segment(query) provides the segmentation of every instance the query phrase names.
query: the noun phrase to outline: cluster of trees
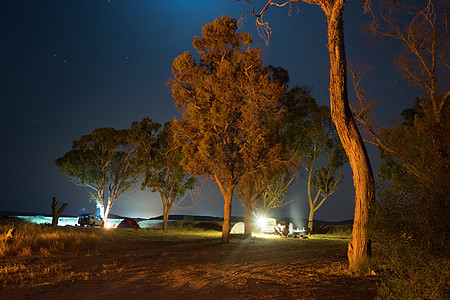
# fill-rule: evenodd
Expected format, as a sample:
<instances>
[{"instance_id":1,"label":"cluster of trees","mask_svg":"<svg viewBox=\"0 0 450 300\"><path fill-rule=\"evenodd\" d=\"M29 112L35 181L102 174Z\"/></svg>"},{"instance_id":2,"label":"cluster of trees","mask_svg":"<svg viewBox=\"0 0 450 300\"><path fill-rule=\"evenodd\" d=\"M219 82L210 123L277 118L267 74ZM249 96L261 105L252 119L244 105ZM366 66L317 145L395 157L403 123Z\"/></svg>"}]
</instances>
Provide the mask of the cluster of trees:
<instances>
[{"instance_id":1,"label":"cluster of trees","mask_svg":"<svg viewBox=\"0 0 450 300\"><path fill-rule=\"evenodd\" d=\"M202 36L194 38L194 45L199 55L199 62L190 54L186 52L175 59L173 65L172 93L183 118L166 124L161 130L161 125L148 119L132 123L130 129L118 130L111 128L98 129L74 142L72 150L55 161L62 172L70 176L76 183L93 189L91 196L96 202L103 218L107 218L113 204L122 195L140 182L141 188L159 192L162 201L164 226L166 228L170 210L177 199L184 196L187 189L192 189L197 175L204 176L216 182L224 198L224 218L222 235L223 241L228 241L230 229L231 206L234 195L239 195L245 208L245 233L251 235L250 217L257 211L264 215L270 210L289 203L284 197L300 166L306 170L310 210L309 229L312 230L314 213L337 188L342 179L342 167L347 161L330 117L329 107L318 105L310 95L310 90L296 86L288 90L289 74L283 68L265 67L262 62L260 50L250 47L252 35L237 31L237 20L225 16L203 27Z\"/></svg>"},{"instance_id":2,"label":"cluster of trees","mask_svg":"<svg viewBox=\"0 0 450 300\"><path fill-rule=\"evenodd\" d=\"M263 17L272 6L281 7L303 2L319 6L326 15L327 25L327 45L330 62L330 80L329 88L331 117L336 127L338 135L349 161L353 174L353 181L355 189L355 208L353 229L348 248L348 258L351 269L357 269L360 264L367 260L368 246L367 228L369 219L369 209L375 198L375 188L373 175L368 155L364 143L352 114L348 99L347 80L347 65L345 49L343 19L344 7L348 0L290 0L279 3L273 0L268 0L260 12L256 14L254 4L249 0L243 0L251 5L252 9L249 13L257 18L257 24L267 36L267 41L271 32L268 22L263 21ZM368 6L370 1L366 0Z\"/></svg>"},{"instance_id":3,"label":"cluster of trees","mask_svg":"<svg viewBox=\"0 0 450 300\"><path fill-rule=\"evenodd\" d=\"M193 44L198 53L198 61L188 51L175 59L172 68L174 76L171 81L173 98L182 114L182 119L174 121L175 138L182 148L184 155L182 163L190 174L206 176L216 182L224 198L224 218L222 234L223 241L228 241L229 235L232 197L236 193L240 196L245 207L244 225L246 234L251 234L250 217L255 209L264 210L282 197L292 179L287 180L300 163L306 170L311 211L310 216L310 230L314 213L336 189L342 178L342 173L338 174L346 159L330 117L329 107L317 105L307 89L298 87L288 89L289 77L286 70L280 68L266 67L262 64L261 51L250 46L252 35L237 31L237 20L224 16L202 27L202 37L195 37ZM320 157L325 157L325 167L315 167Z\"/></svg>"},{"instance_id":4,"label":"cluster of trees","mask_svg":"<svg viewBox=\"0 0 450 300\"><path fill-rule=\"evenodd\" d=\"M383 259L388 262L389 268L383 275L382 285L380 290L385 297L401 298L443 299L448 293L448 268L449 264L448 235L450 224L448 219L449 205L448 189L450 181L448 151L450 147L450 127L448 107L444 107L443 112L440 116L440 123L436 123L430 98L417 98L414 107L403 111L402 120L392 128L382 130L381 135L383 141L408 159L408 163L387 151L380 148L382 163L379 168L380 180L377 197L368 233L377 246ZM408 165L411 161L421 173L426 174L426 180Z\"/></svg>"},{"instance_id":5,"label":"cluster of trees","mask_svg":"<svg viewBox=\"0 0 450 300\"><path fill-rule=\"evenodd\" d=\"M154 175L160 160L166 173L167 153L174 151L172 158L185 181L179 189L180 193L191 184L184 173L205 176L216 182L224 198L224 219L222 239L228 241L232 198L234 194L239 194L245 206L246 232L249 233L248 218L255 210L264 211L286 201L283 197L299 165L306 175L311 222L314 213L335 190L342 180L341 168L348 160L352 169L355 192L355 212L353 229L348 248L350 269L358 269L367 262L369 217L371 215L371 238L378 243L390 264L399 268L386 272L391 279L383 282L388 297L396 297L394 286L401 292L407 289L397 282L410 282L422 270L436 271L432 298L443 293L448 271L438 267L448 265L447 241L448 183L449 120L448 115L448 17L446 1L426 0L416 4L405 1L375 1L384 5L377 9L370 0L363 1L366 10L374 18L370 28L373 33L400 41L406 50L396 60L410 82L424 90L424 95L409 109L402 114L403 121L390 128L375 128L368 118L371 105L364 99L360 83L360 73L351 72L360 106L351 107L348 100L346 60L342 17L347 0L291 0L278 4L272 0L267 1L260 13L256 13L251 1L243 0L250 4L258 25L270 34L270 27L262 19L270 7L304 2L317 5L324 11L327 19L327 32L330 63L330 109L317 105L307 89L298 87L288 88L288 73L281 68L265 67L262 63L260 50L251 47L252 36L245 33L237 33L237 21L226 16L202 27L202 37L196 37L193 44L198 54L198 59L186 52L175 59L172 66L173 76L170 82L173 96L182 115L180 120L175 119L168 131L173 138L159 159L154 159L153 144L141 143L136 156L119 156L113 160L138 161L137 168L146 168L144 185L160 192L155 181L162 182L161 177ZM378 191L379 198L375 202L375 183L365 145L356 122L369 134L365 141L378 146L383 163L379 171L383 180ZM86 183L89 178L82 178L71 168L58 163L64 172ZM426 257L411 268L415 253L420 253ZM102 199L104 191L96 185L97 199ZM101 162L96 169L111 168L110 163ZM110 184L109 194L114 196L120 193ZM78 143L74 143L74 151L90 151L88 147L78 149ZM126 182L131 184L139 178L131 176ZM435 269L426 264L431 260L437 264ZM407 257L411 269L405 269L407 265L402 257ZM417 291L407 297L421 297ZM418 288L428 284L416 281ZM416 228L418 223L422 224L421 231ZM109 156L104 153L105 162Z\"/></svg>"},{"instance_id":6,"label":"cluster of trees","mask_svg":"<svg viewBox=\"0 0 450 300\"><path fill-rule=\"evenodd\" d=\"M353 171L355 190L355 218L348 254L351 270L364 267L367 255L369 235L376 244L386 268L381 274L382 283L380 291L385 298L425 298L436 299L445 298L448 293L448 243L449 221L447 216L449 198L446 194L449 184L449 138L448 99L450 95L449 84L448 1L431 0L413 1L392 0L364 1L365 12L371 13L372 21L368 28L375 35L400 42L403 49L396 57L397 65L411 84L423 90L423 94L416 102L413 108L405 110L401 116L403 120L390 128L377 128L371 120L370 110L373 104L365 99L361 84L361 73L354 70L350 73L359 103L353 113L356 119L368 135L366 142L379 146L382 162L379 171L378 196L376 202L374 196L374 183L365 149L353 120L347 98L347 78L342 16L346 0L292 0L278 4L274 1L268 0L259 14L251 12L257 19L257 24L270 33L269 24L261 19L271 6L282 6L303 2L320 6L327 17L328 31L328 48L330 56L330 101L333 120Z\"/></svg>"},{"instance_id":7,"label":"cluster of trees","mask_svg":"<svg viewBox=\"0 0 450 300\"><path fill-rule=\"evenodd\" d=\"M262 20L271 6L281 7L303 2L320 6L327 18L328 47L330 58L330 101L332 118L352 168L355 190L355 213L353 230L348 249L350 269L359 269L364 266L368 255L368 242L369 212L372 211L372 238L384 246L382 251L389 264L397 267L384 273L383 282L387 297L398 298L445 298L448 287L448 256L446 247L449 219L444 216L448 211L448 198L443 191L449 186L448 169L448 98L450 94L448 87L449 70L448 17L448 1L432 0L413 1L391 0L363 1L364 12L369 13L373 20L369 27L370 31L378 35L400 41L404 50L397 58L397 63L410 83L424 90L424 94L413 109L406 110L402 115L405 121L392 128L375 129L369 118L372 104L364 99L360 83L361 73L352 71L353 82L360 104L358 109L352 111L348 101L347 84L347 68L342 19L346 0L291 0L278 3L273 0L267 0L258 14L255 10L254 1L243 0L253 8L249 13L256 17L256 22L268 39L271 32L268 22ZM354 116L370 137L365 141L379 146L381 157L385 162L379 171L386 182L378 188L379 197L375 203L375 184L365 147L354 120ZM401 257L407 247L411 255L405 259ZM427 253L424 260L418 258L414 253ZM434 242L427 241L429 233L433 233ZM423 230L413 233L418 224ZM434 276L428 283L428 275ZM412 242L417 247L410 247ZM426 264L433 261L432 266Z\"/></svg>"},{"instance_id":8,"label":"cluster of trees","mask_svg":"<svg viewBox=\"0 0 450 300\"><path fill-rule=\"evenodd\" d=\"M336 129L330 115L330 108L324 105L318 105L312 97L308 88L295 86L287 92L283 100L283 103L287 111L284 122L284 127L281 134L288 151L293 155L296 160L298 167L305 172L306 178L307 195L309 204L308 230L312 232L314 214L332 194L336 191L344 176L342 168L348 161L341 143L337 134Z\"/></svg>"},{"instance_id":9,"label":"cluster of trees","mask_svg":"<svg viewBox=\"0 0 450 300\"><path fill-rule=\"evenodd\" d=\"M73 149L55 161L61 172L68 175L74 183L91 189L91 196L99 209L101 217L106 220L111 209L116 200L140 182L142 189L147 188L160 193L163 209L163 227L166 228L170 210L175 202L184 195L187 189L192 189L195 182L195 178L186 174L180 164L183 154L180 148L173 145L171 123L166 123L162 129L160 124L146 118L139 122L132 122L130 129L117 130L113 128L99 128L73 142Z\"/></svg>"},{"instance_id":10,"label":"cluster of trees","mask_svg":"<svg viewBox=\"0 0 450 300\"><path fill-rule=\"evenodd\" d=\"M414 105L402 112L399 121L390 128L374 126L364 114L360 118L363 127L369 135L370 141L379 147L382 163L379 168L380 180L376 202L371 219L369 234L379 247L380 254L389 267L382 275L380 294L386 298L403 298L442 299L447 297L449 280L448 269L449 264L448 235L450 224L448 217L449 205L448 188L450 184L450 166L449 162L450 136L450 121L448 100L450 93L448 82L449 76L448 1L423 0L419 2L399 1L395 3L380 1L381 6L372 7L373 19L370 28L374 34L400 43L404 50L397 55L396 61L405 78L413 85L421 89L424 93L414 101ZM360 97L362 103L368 103L364 97Z\"/></svg>"}]
</instances>

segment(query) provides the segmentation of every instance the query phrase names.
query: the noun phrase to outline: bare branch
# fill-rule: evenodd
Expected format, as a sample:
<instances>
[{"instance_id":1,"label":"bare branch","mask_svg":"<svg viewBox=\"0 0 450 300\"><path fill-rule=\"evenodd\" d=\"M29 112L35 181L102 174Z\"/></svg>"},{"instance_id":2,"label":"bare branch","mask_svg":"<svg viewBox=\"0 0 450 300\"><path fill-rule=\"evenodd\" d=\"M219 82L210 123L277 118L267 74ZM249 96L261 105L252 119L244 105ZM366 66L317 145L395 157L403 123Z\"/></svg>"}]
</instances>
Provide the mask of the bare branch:
<instances>
[{"instance_id":1,"label":"bare branch","mask_svg":"<svg viewBox=\"0 0 450 300\"><path fill-rule=\"evenodd\" d=\"M426 174L419 170L414 163L399 152L390 146L384 141L382 139L378 131L380 130L373 126L370 121L367 117L367 110L370 109L370 102L364 96L361 86L361 82L369 70L367 69L361 72L356 71L353 67L349 67L349 73L351 77L352 81L353 88L356 96L360 104L360 108L359 110L352 106L350 106L354 115L355 119L359 123L363 130L367 132L373 139L372 141L366 139L365 142L368 142L387 151L402 161L411 168L414 174L418 177L428 182L431 182L431 180Z\"/></svg>"},{"instance_id":2,"label":"bare branch","mask_svg":"<svg viewBox=\"0 0 450 300\"><path fill-rule=\"evenodd\" d=\"M290 0L280 3L275 2L272 0L267 1L265 5L258 14L255 12L255 8L253 4L250 0L242 0L251 6L251 11L246 11L240 18L239 23L245 15L249 14L257 18L255 21L257 28L259 36L264 40L266 44L269 44L269 41L272 34L272 31L270 27L268 22L264 21L264 15L267 10L273 5L277 7L283 7L289 4L297 2L313 3L317 1L312 0ZM237 2L236 0L232 2Z\"/></svg>"},{"instance_id":3,"label":"bare branch","mask_svg":"<svg viewBox=\"0 0 450 300\"><path fill-rule=\"evenodd\" d=\"M448 62L445 55L439 55L448 51L448 24L445 3L438 7L435 4L436 0L427 0L424 7L420 7L416 4L398 1L393 4L389 1L383 1L385 6L381 6L375 11L369 1L366 2L365 11L371 13L372 17L372 22L369 29L374 33L381 36L392 38L401 42L405 47L408 52L399 55L397 62L405 77L413 84L423 89L432 102L434 117L438 124L441 120L442 109L447 101L447 97L438 97L437 94L446 94L448 90L446 75L439 72L446 68L448 72ZM405 13L410 18L403 30L398 23L399 18L397 14Z\"/></svg>"}]
</instances>

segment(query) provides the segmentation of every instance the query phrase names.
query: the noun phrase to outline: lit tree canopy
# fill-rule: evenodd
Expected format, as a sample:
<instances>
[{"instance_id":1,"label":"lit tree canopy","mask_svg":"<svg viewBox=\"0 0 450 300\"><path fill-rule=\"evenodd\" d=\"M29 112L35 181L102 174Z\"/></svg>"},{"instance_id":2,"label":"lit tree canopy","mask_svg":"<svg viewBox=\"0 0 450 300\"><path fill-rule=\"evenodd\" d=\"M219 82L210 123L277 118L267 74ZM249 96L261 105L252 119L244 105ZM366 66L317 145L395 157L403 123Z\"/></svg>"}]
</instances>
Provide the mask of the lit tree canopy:
<instances>
[{"instance_id":1,"label":"lit tree canopy","mask_svg":"<svg viewBox=\"0 0 450 300\"><path fill-rule=\"evenodd\" d=\"M142 188L150 188L152 192L159 192L163 207L163 229L166 229L170 211L176 201L180 198L184 196L187 189L193 189L196 178L186 174L181 164L183 157L183 153L181 147L175 145L173 138L172 122L167 122L162 130L157 134L157 139L151 159L151 163L146 165L144 180L142 184Z\"/></svg>"},{"instance_id":2,"label":"lit tree canopy","mask_svg":"<svg viewBox=\"0 0 450 300\"><path fill-rule=\"evenodd\" d=\"M137 152L128 130L116 130L112 128L101 128L93 130L90 134L82 136L79 140L73 142L72 150L66 153L63 157L59 158L55 161L61 172L69 176L75 183L89 188L93 190L91 194L97 205L100 210L101 217L106 220L113 204L121 195L137 183L140 177L141 170L136 162L137 156Z\"/></svg>"},{"instance_id":3,"label":"lit tree canopy","mask_svg":"<svg viewBox=\"0 0 450 300\"><path fill-rule=\"evenodd\" d=\"M183 164L188 172L195 175L204 175L216 181L224 197L224 222L222 236L223 241L228 241L232 194L243 176L266 166L269 161L276 162L282 146L271 144L271 135L275 132L271 128L276 120L280 121L281 112L279 100L283 92L283 86L270 79L270 70L263 65L260 50L250 47L252 35L237 31L237 20L224 15L220 20L216 19L213 23L206 24L202 29L202 37L195 37L193 44L199 55L199 62L190 54L186 52L175 59L172 67L173 77L171 81L173 96L182 115L182 120L174 120L175 134L177 140L181 143L184 154Z\"/></svg>"}]
</instances>

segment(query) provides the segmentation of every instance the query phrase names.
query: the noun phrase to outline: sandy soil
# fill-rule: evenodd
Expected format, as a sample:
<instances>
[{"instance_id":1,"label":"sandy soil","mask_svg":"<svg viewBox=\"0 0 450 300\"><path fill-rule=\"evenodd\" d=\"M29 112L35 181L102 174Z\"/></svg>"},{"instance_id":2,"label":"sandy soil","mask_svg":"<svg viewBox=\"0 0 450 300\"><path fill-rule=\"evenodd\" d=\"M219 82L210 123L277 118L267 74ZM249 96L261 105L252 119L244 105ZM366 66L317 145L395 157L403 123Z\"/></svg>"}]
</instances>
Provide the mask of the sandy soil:
<instances>
[{"instance_id":1,"label":"sandy soil","mask_svg":"<svg viewBox=\"0 0 450 300\"><path fill-rule=\"evenodd\" d=\"M0 289L0 299L207 299L373 299L376 295L376 276L355 276L346 271L346 240L328 243L311 239L258 239L244 240L234 237L229 244L222 244L219 239L207 239L183 241L167 241L148 238L150 239L118 244L108 248L71 255L41 256L23 259L19 262L31 273L38 269L40 274L31 279L22 280L18 270L16 279L9 283L6 288ZM3 265L12 262L0 261Z\"/></svg>"}]
</instances>

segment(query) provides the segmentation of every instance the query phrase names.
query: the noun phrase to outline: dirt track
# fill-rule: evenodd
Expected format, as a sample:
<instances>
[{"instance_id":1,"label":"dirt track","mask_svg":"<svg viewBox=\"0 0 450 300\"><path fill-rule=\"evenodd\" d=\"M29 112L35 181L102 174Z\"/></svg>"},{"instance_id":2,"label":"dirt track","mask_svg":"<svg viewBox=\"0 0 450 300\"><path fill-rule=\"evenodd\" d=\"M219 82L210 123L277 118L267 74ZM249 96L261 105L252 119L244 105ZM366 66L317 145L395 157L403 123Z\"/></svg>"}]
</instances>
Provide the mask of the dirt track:
<instances>
[{"instance_id":1,"label":"dirt track","mask_svg":"<svg viewBox=\"0 0 450 300\"><path fill-rule=\"evenodd\" d=\"M76 255L28 258L21 261L29 270L37 269L41 270L48 266L48 273L44 272L31 281L13 282L0 291L0 299L189 299L373 299L376 295L376 278L369 276L357 277L346 271L346 240L326 242L313 239L260 239L242 240L234 237L230 244L223 244L217 239L208 239L185 241L163 241L150 238L126 244L122 243L113 247Z\"/></svg>"}]
</instances>

